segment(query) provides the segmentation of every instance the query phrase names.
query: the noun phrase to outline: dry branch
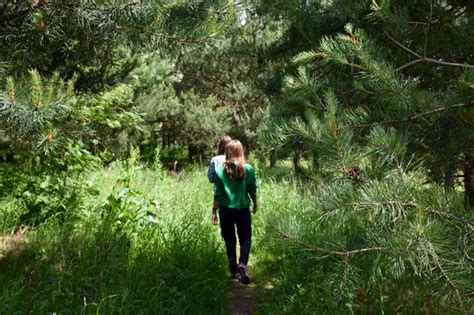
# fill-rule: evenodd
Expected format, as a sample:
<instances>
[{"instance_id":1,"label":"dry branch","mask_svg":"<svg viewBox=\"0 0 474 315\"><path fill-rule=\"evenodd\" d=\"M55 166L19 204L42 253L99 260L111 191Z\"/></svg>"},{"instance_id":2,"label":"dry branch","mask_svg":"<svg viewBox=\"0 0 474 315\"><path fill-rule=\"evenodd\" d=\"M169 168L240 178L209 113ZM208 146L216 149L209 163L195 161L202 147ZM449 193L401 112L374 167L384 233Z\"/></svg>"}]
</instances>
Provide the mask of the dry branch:
<instances>
[{"instance_id":1,"label":"dry branch","mask_svg":"<svg viewBox=\"0 0 474 315\"><path fill-rule=\"evenodd\" d=\"M440 60L427 57L426 56L426 52L424 52L424 56L420 55L392 37L389 34L385 33L386 36L393 42L398 46L412 55L418 58L404 65L397 68L398 69L395 70L400 71L412 65L420 62L424 62L436 64L442 66L448 66L465 68L474 69L474 65L457 63L455 62L448 62Z\"/></svg>"},{"instance_id":2,"label":"dry branch","mask_svg":"<svg viewBox=\"0 0 474 315\"><path fill-rule=\"evenodd\" d=\"M386 250L381 247L376 247L359 249L355 250L347 251L339 251L318 247L312 245L302 240L288 234L279 231L275 232L282 238L297 244L301 245L306 248L313 251L328 254L335 255L343 257L348 257L354 254L366 252L380 252Z\"/></svg>"},{"instance_id":3,"label":"dry branch","mask_svg":"<svg viewBox=\"0 0 474 315\"><path fill-rule=\"evenodd\" d=\"M388 125L406 123L411 123L423 117L442 112L450 109L470 107L474 107L474 101L464 103L460 103L437 108L420 113L415 115L409 116L407 118L398 120L390 120L371 123L369 124L355 125L351 127L355 128L365 128L374 126L379 125Z\"/></svg>"}]
</instances>

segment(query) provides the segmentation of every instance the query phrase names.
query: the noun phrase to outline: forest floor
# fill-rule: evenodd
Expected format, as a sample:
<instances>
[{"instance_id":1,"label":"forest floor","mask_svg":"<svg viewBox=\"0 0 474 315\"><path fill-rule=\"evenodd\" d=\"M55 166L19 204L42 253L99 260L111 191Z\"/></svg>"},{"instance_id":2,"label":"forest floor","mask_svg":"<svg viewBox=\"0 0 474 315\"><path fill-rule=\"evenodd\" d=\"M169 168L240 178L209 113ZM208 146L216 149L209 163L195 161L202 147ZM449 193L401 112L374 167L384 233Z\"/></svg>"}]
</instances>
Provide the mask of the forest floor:
<instances>
[{"instance_id":1,"label":"forest floor","mask_svg":"<svg viewBox=\"0 0 474 315\"><path fill-rule=\"evenodd\" d=\"M252 271L253 267L251 262L249 266L249 271L251 278L252 283L245 285L239 282L237 283L232 283L231 289L227 294L227 298L226 305L227 313L233 315L250 315L255 313L258 304L257 301L256 285L252 276ZM237 253L241 252L240 251L240 247L237 243Z\"/></svg>"},{"instance_id":2,"label":"forest floor","mask_svg":"<svg viewBox=\"0 0 474 315\"><path fill-rule=\"evenodd\" d=\"M26 227L22 227L19 231L14 234L10 234L0 235L0 259L8 253L13 253L18 252L20 251L22 247L22 243L24 239L27 229Z\"/></svg>"},{"instance_id":3,"label":"forest floor","mask_svg":"<svg viewBox=\"0 0 474 315\"><path fill-rule=\"evenodd\" d=\"M90 173L82 184L86 189L77 192L79 197L68 204L68 215L60 220L52 217L36 226L27 228L21 220L21 203L9 195L0 201L5 208L0 210L0 308L0 314L23 313L68 313L78 311L89 313L182 313L235 314L267 313L267 301L272 295L265 284L271 281L266 272L265 249L260 241L264 234L268 209L283 205L293 209L297 199L291 193L294 189L288 184L275 185L271 182L264 182L260 189L262 193L261 211L253 217L255 248L251 255L250 273L252 282L248 285L228 282L224 244L217 226L210 226L207 210L212 200L212 191L209 187L203 169L192 169L177 176L169 176L166 172L140 168L130 170L120 163ZM48 192L43 194L47 205L63 200ZM155 213L159 220L149 214ZM205 284L193 286L188 283Z\"/></svg>"}]
</instances>

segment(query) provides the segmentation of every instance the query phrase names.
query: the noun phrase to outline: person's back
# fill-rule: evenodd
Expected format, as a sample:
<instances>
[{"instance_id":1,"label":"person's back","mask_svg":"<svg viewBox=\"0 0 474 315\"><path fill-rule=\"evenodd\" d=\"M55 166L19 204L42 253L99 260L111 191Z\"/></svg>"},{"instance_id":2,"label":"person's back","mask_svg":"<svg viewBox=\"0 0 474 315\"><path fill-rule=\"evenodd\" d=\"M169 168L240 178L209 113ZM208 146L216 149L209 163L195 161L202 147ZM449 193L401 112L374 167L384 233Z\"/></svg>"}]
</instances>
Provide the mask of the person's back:
<instances>
[{"instance_id":1,"label":"person's back","mask_svg":"<svg viewBox=\"0 0 474 315\"><path fill-rule=\"evenodd\" d=\"M211 183L214 183L215 179L216 170L223 165L223 164L225 160L225 155L223 154L215 156L211 159L208 169L208 173L207 171L208 178Z\"/></svg>"},{"instance_id":2,"label":"person's back","mask_svg":"<svg viewBox=\"0 0 474 315\"><path fill-rule=\"evenodd\" d=\"M256 194L256 181L254 169L251 165L245 164L244 170L245 174L245 178L231 178L223 165L216 169L215 179L216 187L216 198L221 206L233 209L241 209L250 208L251 200L255 200Z\"/></svg>"}]
</instances>

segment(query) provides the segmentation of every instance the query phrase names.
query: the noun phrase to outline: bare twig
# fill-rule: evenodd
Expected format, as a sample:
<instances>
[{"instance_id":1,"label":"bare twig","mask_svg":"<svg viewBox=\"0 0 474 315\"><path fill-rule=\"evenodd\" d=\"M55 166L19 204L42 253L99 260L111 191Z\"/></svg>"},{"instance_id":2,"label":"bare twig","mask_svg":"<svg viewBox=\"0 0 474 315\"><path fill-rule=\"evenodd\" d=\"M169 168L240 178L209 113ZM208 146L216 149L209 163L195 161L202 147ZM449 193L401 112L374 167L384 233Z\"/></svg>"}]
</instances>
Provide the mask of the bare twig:
<instances>
[{"instance_id":1,"label":"bare twig","mask_svg":"<svg viewBox=\"0 0 474 315\"><path fill-rule=\"evenodd\" d=\"M409 117L409 120L412 121L422 117L428 116L435 113L442 112L446 110L456 108L469 107L473 105L474 105L474 102L469 102L467 103L460 103L434 109L428 111Z\"/></svg>"},{"instance_id":2,"label":"bare twig","mask_svg":"<svg viewBox=\"0 0 474 315\"><path fill-rule=\"evenodd\" d=\"M341 256L344 257L348 257L355 254L359 253L370 252L380 252L385 250L384 248L380 247L365 248L356 250L346 251L339 251L318 247L312 245L302 240L288 234L279 231L275 232L281 237L294 243L301 245L306 248L312 251L333 255Z\"/></svg>"},{"instance_id":3,"label":"bare twig","mask_svg":"<svg viewBox=\"0 0 474 315\"><path fill-rule=\"evenodd\" d=\"M472 127L474 127L474 121L470 121L461 116L458 118L463 122L471 126Z\"/></svg>"},{"instance_id":4,"label":"bare twig","mask_svg":"<svg viewBox=\"0 0 474 315\"><path fill-rule=\"evenodd\" d=\"M423 62L426 60L422 59L416 59L412 61L397 68L396 71L400 71L417 63Z\"/></svg>"},{"instance_id":5,"label":"bare twig","mask_svg":"<svg viewBox=\"0 0 474 315\"><path fill-rule=\"evenodd\" d=\"M443 66L448 66L465 68L474 69L474 65L467 64L463 64L452 62L447 62L431 58L423 57L425 58L420 58L406 64L397 68L396 70L399 71L412 65L416 63L422 62L426 62L435 64Z\"/></svg>"},{"instance_id":6,"label":"bare twig","mask_svg":"<svg viewBox=\"0 0 474 315\"><path fill-rule=\"evenodd\" d=\"M358 128L364 128L371 127L377 125L388 125L404 123L410 123L420 118L451 109L458 108L470 107L474 106L474 101L471 102L455 104L437 108L430 110L414 115L408 117L404 119L398 120L391 120L376 122L369 124L355 125L351 127Z\"/></svg>"},{"instance_id":7,"label":"bare twig","mask_svg":"<svg viewBox=\"0 0 474 315\"><path fill-rule=\"evenodd\" d=\"M418 58L418 59L412 61L404 65L397 68L396 70L399 71L419 62L424 62L436 64L442 66L448 66L465 68L474 69L474 65L457 63L455 62L448 62L426 57L426 52L424 52L425 56L423 56L417 53L400 42L389 35L389 34L385 33L386 36L393 42L398 46L404 50Z\"/></svg>"},{"instance_id":8,"label":"bare twig","mask_svg":"<svg viewBox=\"0 0 474 315\"><path fill-rule=\"evenodd\" d=\"M409 48L398 41L392 37L387 33L384 34L398 46L409 53L421 59L422 58L423 58L422 56Z\"/></svg>"}]
</instances>

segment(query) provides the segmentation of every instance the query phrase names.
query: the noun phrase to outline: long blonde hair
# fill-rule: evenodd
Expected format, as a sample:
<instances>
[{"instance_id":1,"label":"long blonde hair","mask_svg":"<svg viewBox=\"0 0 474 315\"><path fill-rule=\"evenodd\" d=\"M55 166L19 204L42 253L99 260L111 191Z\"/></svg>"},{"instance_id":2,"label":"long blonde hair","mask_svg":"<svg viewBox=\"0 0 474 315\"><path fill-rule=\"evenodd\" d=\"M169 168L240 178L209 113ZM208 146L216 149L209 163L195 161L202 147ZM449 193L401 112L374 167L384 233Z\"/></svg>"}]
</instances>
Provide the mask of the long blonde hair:
<instances>
[{"instance_id":1,"label":"long blonde hair","mask_svg":"<svg viewBox=\"0 0 474 315\"><path fill-rule=\"evenodd\" d=\"M245 167L244 148L239 140L233 140L227 144L225 149L225 153L226 157L224 164L225 169L228 175L232 179L242 179L246 177Z\"/></svg>"}]
</instances>

